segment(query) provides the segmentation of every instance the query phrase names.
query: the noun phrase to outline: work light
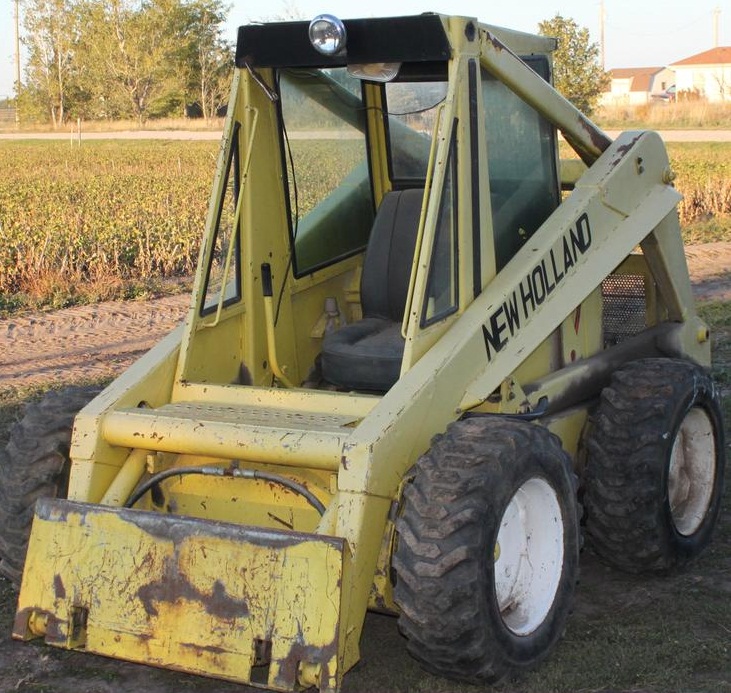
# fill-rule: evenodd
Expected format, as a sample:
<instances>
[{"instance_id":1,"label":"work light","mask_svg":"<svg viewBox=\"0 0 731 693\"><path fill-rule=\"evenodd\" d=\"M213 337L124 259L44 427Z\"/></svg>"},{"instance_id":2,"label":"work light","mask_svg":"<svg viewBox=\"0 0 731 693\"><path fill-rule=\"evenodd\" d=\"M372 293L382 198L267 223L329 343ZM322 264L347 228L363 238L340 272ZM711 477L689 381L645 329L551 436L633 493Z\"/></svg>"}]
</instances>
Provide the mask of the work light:
<instances>
[{"instance_id":1,"label":"work light","mask_svg":"<svg viewBox=\"0 0 731 693\"><path fill-rule=\"evenodd\" d=\"M346 40L346 31L343 22L335 16L327 14L322 14L317 16L310 22L309 29L309 38L313 47L319 52L324 55L331 56L337 55L345 50Z\"/></svg>"}]
</instances>

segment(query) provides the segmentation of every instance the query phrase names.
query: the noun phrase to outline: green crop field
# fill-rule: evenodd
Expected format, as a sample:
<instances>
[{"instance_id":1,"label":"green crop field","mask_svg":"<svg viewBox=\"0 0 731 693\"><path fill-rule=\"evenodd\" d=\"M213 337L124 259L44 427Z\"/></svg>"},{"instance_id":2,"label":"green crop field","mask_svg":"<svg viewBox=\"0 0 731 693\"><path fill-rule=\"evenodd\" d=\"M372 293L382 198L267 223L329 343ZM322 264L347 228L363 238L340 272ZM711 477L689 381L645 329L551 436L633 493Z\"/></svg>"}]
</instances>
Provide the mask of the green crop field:
<instances>
[{"instance_id":1,"label":"green crop field","mask_svg":"<svg viewBox=\"0 0 731 693\"><path fill-rule=\"evenodd\" d=\"M78 147L62 141L0 141L0 312L5 314L21 308L58 307L75 303L127 297L161 290L160 282L170 278L191 277L202 237L218 146L215 142L118 141L88 141ZM731 239L731 144L713 144L672 144L668 146L678 177L676 184L686 197L679 209L687 243ZM330 185L331 172L326 149L318 142L297 141L292 144L301 188L319 194ZM307 211L311 202L304 196L299 201L301 214Z\"/></svg>"}]
</instances>

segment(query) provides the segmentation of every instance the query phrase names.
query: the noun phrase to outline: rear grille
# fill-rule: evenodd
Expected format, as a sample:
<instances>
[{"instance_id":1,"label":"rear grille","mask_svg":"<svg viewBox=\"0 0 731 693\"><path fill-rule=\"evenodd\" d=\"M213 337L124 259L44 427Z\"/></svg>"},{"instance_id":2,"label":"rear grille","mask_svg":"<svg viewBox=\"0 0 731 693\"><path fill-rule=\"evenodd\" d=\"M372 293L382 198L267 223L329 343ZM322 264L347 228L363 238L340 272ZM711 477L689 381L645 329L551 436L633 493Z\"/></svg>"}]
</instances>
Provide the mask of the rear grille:
<instances>
[{"instance_id":1,"label":"rear grille","mask_svg":"<svg viewBox=\"0 0 731 693\"><path fill-rule=\"evenodd\" d=\"M609 347L619 343L645 329L647 325L647 307L645 283L645 277L641 274L612 274L602 281L604 347Z\"/></svg>"}]
</instances>

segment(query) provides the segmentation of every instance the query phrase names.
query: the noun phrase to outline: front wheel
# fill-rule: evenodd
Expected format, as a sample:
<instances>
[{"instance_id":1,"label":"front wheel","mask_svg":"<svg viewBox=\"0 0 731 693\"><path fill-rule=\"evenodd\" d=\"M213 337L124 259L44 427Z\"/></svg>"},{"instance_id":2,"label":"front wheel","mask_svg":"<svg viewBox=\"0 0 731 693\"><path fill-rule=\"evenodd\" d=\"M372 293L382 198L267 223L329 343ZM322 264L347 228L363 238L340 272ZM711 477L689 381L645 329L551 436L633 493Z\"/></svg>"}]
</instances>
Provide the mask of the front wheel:
<instances>
[{"instance_id":1,"label":"front wheel","mask_svg":"<svg viewBox=\"0 0 731 693\"><path fill-rule=\"evenodd\" d=\"M11 429L8 445L0 454L0 573L18 587L22 575L36 499L44 497L67 497L70 468L69 453L74 417L89 401L100 392L101 388L72 386L62 390L50 390L40 401L27 406L24 417Z\"/></svg>"},{"instance_id":2,"label":"front wheel","mask_svg":"<svg viewBox=\"0 0 731 693\"><path fill-rule=\"evenodd\" d=\"M393 560L396 577L394 597L401 610L399 626L408 640L408 650L426 669L443 676L475 683L493 683L512 671L534 665L548 654L564 631L577 576L579 536L574 481L569 458L554 435L537 425L499 418L474 418L453 423L444 435L435 437L431 449L416 464L413 481L404 490L403 512L397 522L397 546Z\"/></svg>"}]
</instances>

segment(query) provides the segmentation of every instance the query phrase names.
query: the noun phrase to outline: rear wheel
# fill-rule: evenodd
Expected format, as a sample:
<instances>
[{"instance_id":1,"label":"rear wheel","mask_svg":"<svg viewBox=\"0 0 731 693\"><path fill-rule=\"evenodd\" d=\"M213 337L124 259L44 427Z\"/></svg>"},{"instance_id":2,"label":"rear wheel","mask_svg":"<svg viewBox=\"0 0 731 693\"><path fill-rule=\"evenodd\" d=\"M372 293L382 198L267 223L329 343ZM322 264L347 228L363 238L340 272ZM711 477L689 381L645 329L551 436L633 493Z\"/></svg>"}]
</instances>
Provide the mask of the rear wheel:
<instances>
[{"instance_id":1,"label":"rear wheel","mask_svg":"<svg viewBox=\"0 0 731 693\"><path fill-rule=\"evenodd\" d=\"M413 481L404 490L403 512L397 522L398 540L393 562L396 575L394 597L401 610L399 626L408 640L408 650L429 671L455 679L478 683L495 682L511 671L533 665L546 656L565 629L578 569L578 523L573 476L568 455L562 450L559 439L540 426L507 419L475 418L453 423L444 435L435 437L431 450L416 463Z\"/></svg>"},{"instance_id":2,"label":"rear wheel","mask_svg":"<svg viewBox=\"0 0 731 693\"><path fill-rule=\"evenodd\" d=\"M20 584L36 499L44 497L63 497L67 496L70 467L69 450L74 417L100 391L100 387L72 387L57 391L49 391L40 401L28 405L23 418L11 429L8 445L0 454L0 561L0 574L6 577L16 586Z\"/></svg>"},{"instance_id":3,"label":"rear wheel","mask_svg":"<svg viewBox=\"0 0 731 693\"><path fill-rule=\"evenodd\" d=\"M608 563L630 572L663 571L683 564L698 555L709 541L719 513L725 463L722 415L718 394L708 373L697 365L677 359L647 359L629 363L614 374L610 386L605 388L587 445L589 452L586 487L587 532L594 550Z\"/></svg>"}]
</instances>

